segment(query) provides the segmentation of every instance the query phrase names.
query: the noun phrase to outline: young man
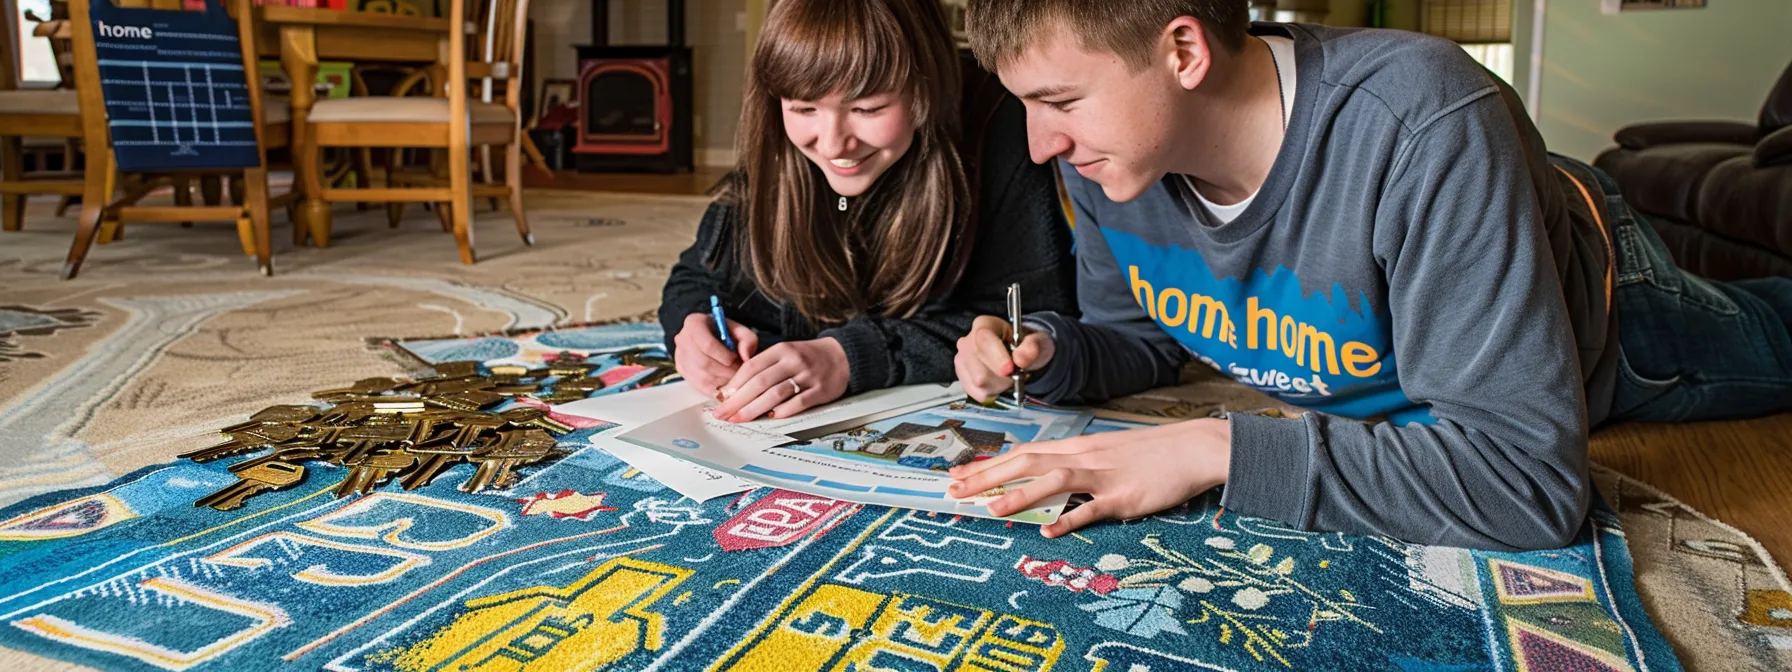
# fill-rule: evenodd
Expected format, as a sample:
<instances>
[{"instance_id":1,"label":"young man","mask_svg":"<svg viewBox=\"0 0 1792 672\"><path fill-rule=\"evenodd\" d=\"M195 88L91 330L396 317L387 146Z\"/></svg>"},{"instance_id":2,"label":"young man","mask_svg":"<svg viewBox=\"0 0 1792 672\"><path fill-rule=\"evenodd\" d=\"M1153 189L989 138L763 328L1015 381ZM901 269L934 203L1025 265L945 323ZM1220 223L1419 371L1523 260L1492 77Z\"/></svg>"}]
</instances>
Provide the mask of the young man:
<instances>
[{"instance_id":1,"label":"young man","mask_svg":"<svg viewBox=\"0 0 1792 672\"><path fill-rule=\"evenodd\" d=\"M1581 163L1549 155L1513 91L1447 41L1402 32L1249 22L1238 0L971 0L968 17L973 50L1026 104L1033 159L1061 161L1075 215L1082 320L1035 313L1021 347L1007 351L1005 320L984 316L958 345L959 380L980 400L999 394L1016 366L1032 372L1027 392L1051 402L1092 402L1171 383L1191 355L1253 387L1315 411L1290 419L1245 414L1025 446L954 472L961 496L1024 476L1037 479L989 507L1000 514L1056 492L1086 492L1093 498L1043 531L1054 537L1096 520L1149 515L1224 483L1223 506L1238 514L1279 519L1307 529L1382 534L1421 543L1504 549L1558 548L1574 539L1588 509L1587 428L1610 419L1682 420L1759 415L1792 408L1792 278L1715 284L1678 271L1652 229L1625 205L1610 179Z\"/></svg>"}]
</instances>

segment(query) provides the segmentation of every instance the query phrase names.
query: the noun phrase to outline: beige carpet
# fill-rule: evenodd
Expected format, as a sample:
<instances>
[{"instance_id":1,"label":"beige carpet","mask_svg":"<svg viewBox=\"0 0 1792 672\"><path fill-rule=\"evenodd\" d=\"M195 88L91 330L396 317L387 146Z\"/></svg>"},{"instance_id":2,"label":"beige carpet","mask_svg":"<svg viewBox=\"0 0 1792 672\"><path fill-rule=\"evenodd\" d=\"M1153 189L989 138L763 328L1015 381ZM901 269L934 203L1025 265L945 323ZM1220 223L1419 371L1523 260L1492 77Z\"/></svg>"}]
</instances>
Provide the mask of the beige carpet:
<instances>
[{"instance_id":1,"label":"beige carpet","mask_svg":"<svg viewBox=\"0 0 1792 672\"><path fill-rule=\"evenodd\" d=\"M689 242L705 202L703 198L536 191L528 195L537 246L523 247L507 215L483 210L477 217L479 265L463 267L433 215L415 207L399 229L387 229L382 212L339 207L331 249L293 249L284 217L275 217L276 277L262 278L241 251L231 225L137 225L127 230L123 241L95 247L77 281L57 280L73 232L73 219L54 217L50 200L33 201L24 231L0 235L0 505L61 488L99 484L210 440L214 430L271 404L303 401L310 392L371 376L404 374L404 365L366 344L369 338L434 336L626 318L653 310L670 262ZM1749 538L1636 481L1600 469L1596 476L1601 492L1621 515L1637 565L1639 592L1690 670L1792 670L1792 594L1776 564ZM1275 402L1211 374L1192 373L1185 385L1124 400L1123 409L1186 417L1227 409L1272 407ZM47 661L0 656L22 669L43 669Z\"/></svg>"}]
</instances>

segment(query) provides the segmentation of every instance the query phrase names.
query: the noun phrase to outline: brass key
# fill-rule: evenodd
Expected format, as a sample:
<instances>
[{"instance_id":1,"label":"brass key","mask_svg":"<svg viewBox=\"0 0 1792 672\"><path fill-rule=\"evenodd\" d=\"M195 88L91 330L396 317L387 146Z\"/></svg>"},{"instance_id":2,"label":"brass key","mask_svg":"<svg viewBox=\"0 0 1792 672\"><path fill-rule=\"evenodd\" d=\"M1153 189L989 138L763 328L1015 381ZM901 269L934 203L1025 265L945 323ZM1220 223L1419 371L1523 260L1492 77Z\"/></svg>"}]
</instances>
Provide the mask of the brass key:
<instances>
[{"instance_id":1,"label":"brass key","mask_svg":"<svg viewBox=\"0 0 1792 672\"><path fill-rule=\"evenodd\" d=\"M274 444L289 440L299 436L300 430L296 425L262 425L253 428L232 433L230 439L222 443L178 455L177 457L188 459L201 463L262 450Z\"/></svg>"},{"instance_id":2,"label":"brass key","mask_svg":"<svg viewBox=\"0 0 1792 672\"><path fill-rule=\"evenodd\" d=\"M407 491L427 486L447 469L467 459L469 455L485 447L481 445L472 443L460 445L445 442L439 444L415 446L408 451L417 456L418 460L415 466L400 478L400 486Z\"/></svg>"},{"instance_id":3,"label":"brass key","mask_svg":"<svg viewBox=\"0 0 1792 672\"><path fill-rule=\"evenodd\" d=\"M543 429L527 429L515 431L501 432L499 440L489 448L469 457L478 464L473 477L468 481L463 489L468 492L478 492L488 487L508 487L512 470L516 465L536 462L546 456L556 445L554 438Z\"/></svg>"},{"instance_id":4,"label":"brass key","mask_svg":"<svg viewBox=\"0 0 1792 672\"><path fill-rule=\"evenodd\" d=\"M442 362L431 365L437 376L441 378L458 378L478 375L479 362L471 360L460 360L458 361Z\"/></svg>"},{"instance_id":5,"label":"brass key","mask_svg":"<svg viewBox=\"0 0 1792 672\"><path fill-rule=\"evenodd\" d=\"M582 377L597 369L597 366L567 357L563 357L555 360L548 368L548 373L553 376L566 377Z\"/></svg>"},{"instance_id":6,"label":"brass key","mask_svg":"<svg viewBox=\"0 0 1792 672\"><path fill-rule=\"evenodd\" d=\"M564 379L556 382L553 386L555 390L576 390L589 393L603 389L606 385L600 378L575 378L573 379Z\"/></svg>"},{"instance_id":7,"label":"brass key","mask_svg":"<svg viewBox=\"0 0 1792 672\"><path fill-rule=\"evenodd\" d=\"M394 452L375 452L347 465L352 469L335 491L335 497L341 498L353 493L367 493L383 484L399 471L412 467L416 461L416 456L402 451Z\"/></svg>"},{"instance_id":8,"label":"brass key","mask_svg":"<svg viewBox=\"0 0 1792 672\"><path fill-rule=\"evenodd\" d=\"M198 500L194 506L208 506L221 511L233 510L242 506L248 498L267 491L279 490L294 486L304 480L305 470L303 466L277 462L273 462L235 473L240 480L219 491Z\"/></svg>"},{"instance_id":9,"label":"brass key","mask_svg":"<svg viewBox=\"0 0 1792 672\"><path fill-rule=\"evenodd\" d=\"M489 408L503 402L508 397L494 392L481 390L468 390L432 397L425 400L427 404L440 408L467 411L476 411Z\"/></svg>"},{"instance_id":10,"label":"brass key","mask_svg":"<svg viewBox=\"0 0 1792 672\"><path fill-rule=\"evenodd\" d=\"M365 397L389 392L405 384L404 381L388 377L378 377L360 380L348 387L317 391L312 394L313 399L321 401L336 402L356 400Z\"/></svg>"},{"instance_id":11,"label":"brass key","mask_svg":"<svg viewBox=\"0 0 1792 672\"><path fill-rule=\"evenodd\" d=\"M497 385L488 378L479 377L477 378L443 379L426 379L398 388L397 392L420 395L425 398L450 394L467 391L489 390Z\"/></svg>"},{"instance_id":12,"label":"brass key","mask_svg":"<svg viewBox=\"0 0 1792 672\"><path fill-rule=\"evenodd\" d=\"M319 415L318 408L306 405L277 405L262 410L252 415L249 421L224 428L222 433L231 434L268 424L302 424L316 419Z\"/></svg>"},{"instance_id":13,"label":"brass key","mask_svg":"<svg viewBox=\"0 0 1792 672\"><path fill-rule=\"evenodd\" d=\"M281 463L294 464L327 456L332 452L319 447L299 447L277 450L269 454L253 458L227 467L232 473L241 473L269 463Z\"/></svg>"},{"instance_id":14,"label":"brass key","mask_svg":"<svg viewBox=\"0 0 1792 672\"><path fill-rule=\"evenodd\" d=\"M499 415L487 412L459 412L451 422L459 427L454 433L444 436L438 434L436 438L416 445L431 445L444 443L456 446L471 446L477 444L479 436L487 430L494 430L504 426L508 423L507 419Z\"/></svg>"},{"instance_id":15,"label":"brass key","mask_svg":"<svg viewBox=\"0 0 1792 672\"><path fill-rule=\"evenodd\" d=\"M315 421L315 424L335 426L346 426L354 424L375 414L374 408L370 404L363 402L352 402L339 404L325 413L322 417Z\"/></svg>"},{"instance_id":16,"label":"brass key","mask_svg":"<svg viewBox=\"0 0 1792 672\"><path fill-rule=\"evenodd\" d=\"M675 368L668 366L666 367L656 367L653 371L636 382L634 387L637 389L645 388L654 386L671 379L679 375Z\"/></svg>"},{"instance_id":17,"label":"brass key","mask_svg":"<svg viewBox=\"0 0 1792 672\"><path fill-rule=\"evenodd\" d=\"M409 424L369 425L342 428L336 433L335 445L343 451L344 465L356 463L376 450L392 447L405 441L412 435L413 426Z\"/></svg>"},{"instance_id":18,"label":"brass key","mask_svg":"<svg viewBox=\"0 0 1792 672\"><path fill-rule=\"evenodd\" d=\"M501 415L511 424L520 427L533 427L547 430L557 436L563 436L574 431L573 427L551 419L545 411L539 408L528 406L520 406L506 410Z\"/></svg>"}]
</instances>

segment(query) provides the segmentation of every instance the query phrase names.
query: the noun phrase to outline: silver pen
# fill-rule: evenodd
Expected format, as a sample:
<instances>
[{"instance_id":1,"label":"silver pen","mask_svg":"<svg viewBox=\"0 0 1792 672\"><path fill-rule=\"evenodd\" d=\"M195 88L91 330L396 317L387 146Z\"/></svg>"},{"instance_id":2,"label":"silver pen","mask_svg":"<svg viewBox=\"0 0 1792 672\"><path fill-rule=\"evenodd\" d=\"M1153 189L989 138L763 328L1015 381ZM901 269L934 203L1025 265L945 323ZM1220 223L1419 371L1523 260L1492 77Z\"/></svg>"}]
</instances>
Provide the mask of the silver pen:
<instances>
[{"instance_id":1,"label":"silver pen","mask_svg":"<svg viewBox=\"0 0 1792 672\"><path fill-rule=\"evenodd\" d=\"M1019 283L1013 283L1008 287L1007 296L1007 307L1010 330L1010 341L1009 346L1011 352L1019 347L1022 341L1021 317L1022 313L1021 298L1021 287ZM1025 392L1024 387L1027 374L1017 366L1011 377L1013 387L1012 391L1017 408L1025 409Z\"/></svg>"}]
</instances>

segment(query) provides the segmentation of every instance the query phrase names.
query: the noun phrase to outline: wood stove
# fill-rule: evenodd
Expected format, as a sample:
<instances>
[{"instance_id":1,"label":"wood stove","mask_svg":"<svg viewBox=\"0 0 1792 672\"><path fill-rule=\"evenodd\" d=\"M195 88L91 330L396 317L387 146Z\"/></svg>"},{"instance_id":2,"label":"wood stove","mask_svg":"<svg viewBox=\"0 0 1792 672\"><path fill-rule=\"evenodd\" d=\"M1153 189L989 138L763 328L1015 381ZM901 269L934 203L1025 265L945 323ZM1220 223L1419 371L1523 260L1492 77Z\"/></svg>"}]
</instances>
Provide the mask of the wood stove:
<instances>
[{"instance_id":1,"label":"wood stove","mask_svg":"<svg viewBox=\"0 0 1792 672\"><path fill-rule=\"evenodd\" d=\"M576 92L580 109L573 154L576 169L581 172L622 171L680 172L693 170L692 52L685 42L684 0L667 0L668 40L666 45L608 45L608 0L593 0L593 44L576 46L579 63Z\"/></svg>"}]
</instances>

